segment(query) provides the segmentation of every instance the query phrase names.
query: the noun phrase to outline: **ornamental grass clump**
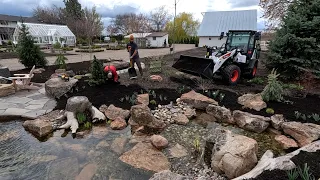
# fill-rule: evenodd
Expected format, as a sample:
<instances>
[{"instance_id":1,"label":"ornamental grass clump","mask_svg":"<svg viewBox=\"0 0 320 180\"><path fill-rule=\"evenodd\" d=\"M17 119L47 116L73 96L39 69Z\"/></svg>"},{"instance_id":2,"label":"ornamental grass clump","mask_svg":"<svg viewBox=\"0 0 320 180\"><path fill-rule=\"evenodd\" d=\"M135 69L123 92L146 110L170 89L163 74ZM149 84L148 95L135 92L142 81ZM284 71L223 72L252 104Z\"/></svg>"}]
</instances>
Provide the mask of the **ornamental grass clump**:
<instances>
[{"instance_id":1,"label":"ornamental grass clump","mask_svg":"<svg viewBox=\"0 0 320 180\"><path fill-rule=\"evenodd\" d=\"M283 95L282 97L283 92L283 88L281 84L277 79L280 74L277 74L276 70L274 68L268 76L268 83L263 90L261 94L264 101L277 101L279 102L283 100Z\"/></svg>"}]
</instances>

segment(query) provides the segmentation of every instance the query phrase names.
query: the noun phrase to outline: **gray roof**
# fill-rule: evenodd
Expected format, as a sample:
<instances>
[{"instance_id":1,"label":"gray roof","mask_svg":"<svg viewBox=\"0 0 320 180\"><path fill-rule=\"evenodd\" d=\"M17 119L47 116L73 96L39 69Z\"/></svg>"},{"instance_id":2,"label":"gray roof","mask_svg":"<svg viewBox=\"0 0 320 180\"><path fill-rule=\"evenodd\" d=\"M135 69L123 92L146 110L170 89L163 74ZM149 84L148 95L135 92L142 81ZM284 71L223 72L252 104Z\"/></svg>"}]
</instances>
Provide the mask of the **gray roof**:
<instances>
[{"instance_id":1,"label":"gray roof","mask_svg":"<svg viewBox=\"0 0 320 180\"><path fill-rule=\"evenodd\" d=\"M221 32L225 33L229 30L257 30L257 10L242 10L238 11L221 11L205 12L203 19L198 30L198 36L220 36Z\"/></svg>"},{"instance_id":2,"label":"gray roof","mask_svg":"<svg viewBox=\"0 0 320 180\"><path fill-rule=\"evenodd\" d=\"M152 34L145 36L148 37L162 37L168 34L167 32L155 32L151 33Z\"/></svg>"},{"instance_id":3,"label":"gray roof","mask_svg":"<svg viewBox=\"0 0 320 180\"><path fill-rule=\"evenodd\" d=\"M17 22L21 21L21 17L24 21L24 22L35 23L39 21L36 18L32 17L26 17L14 16L10 15L0 14L0 20L4 21Z\"/></svg>"}]
</instances>

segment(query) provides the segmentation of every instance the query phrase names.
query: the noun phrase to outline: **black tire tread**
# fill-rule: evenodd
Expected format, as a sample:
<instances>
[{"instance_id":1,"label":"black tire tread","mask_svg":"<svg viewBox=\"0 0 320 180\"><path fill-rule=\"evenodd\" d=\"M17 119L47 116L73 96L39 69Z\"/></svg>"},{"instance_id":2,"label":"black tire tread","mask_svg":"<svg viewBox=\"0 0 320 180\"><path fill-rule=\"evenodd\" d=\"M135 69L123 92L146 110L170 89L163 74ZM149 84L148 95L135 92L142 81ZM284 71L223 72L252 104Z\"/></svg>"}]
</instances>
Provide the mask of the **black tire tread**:
<instances>
[{"instance_id":1,"label":"black tire tread","mask_svg":"<svg viewBox=\"0 0 320 180\"><path fill-rule=\"evenodd\" d=\"M228 81L226 82L230 85L235 85L239 82L241 74L241 71L240 67L239 67L236 65L232 64L225 67L225 68L221 70L222 76L225 81ZM239 72L239 76L238 81L234 82L231 82L231 78L230 80L231 74L236 68Z\"/></svg>"}]
</instances>

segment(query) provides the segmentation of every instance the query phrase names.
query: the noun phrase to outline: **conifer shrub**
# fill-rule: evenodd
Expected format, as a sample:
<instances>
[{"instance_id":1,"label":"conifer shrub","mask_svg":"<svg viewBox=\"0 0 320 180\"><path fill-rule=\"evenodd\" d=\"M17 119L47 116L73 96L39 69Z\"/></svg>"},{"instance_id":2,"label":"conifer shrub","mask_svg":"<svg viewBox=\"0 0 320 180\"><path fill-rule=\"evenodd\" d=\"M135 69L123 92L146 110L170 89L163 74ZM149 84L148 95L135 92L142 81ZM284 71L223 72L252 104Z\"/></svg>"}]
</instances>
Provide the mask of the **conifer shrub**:
<instances>
[{"instance_id":1,"label":"conifer shrub","mask_svg":"<svg viewBox=\"0 0 320 180\"><path fill-rule=\"evenodd\" d=\"M93 86L94 85L99 85L104 84L106 80L106 76L104 72L104 70L103 63L97 59L95 55L91 66L91 76L89 81L89 85Z\"/></svg>"},{"instance_id":2,"label":"conifer shrub","mask_svg":"<svg viewBox=\"0 0 320 180\"><path fill-rule=\"evenodd\" d=\"M283 88L281 84L277 79L280 74L277 74L276 70L274 68L268 76L268 83L263 90L261 94L262 97L264 101L275 101L279 102L283 100L283 95L282 97L283 92Z\"/></svg>"}]
</instances>

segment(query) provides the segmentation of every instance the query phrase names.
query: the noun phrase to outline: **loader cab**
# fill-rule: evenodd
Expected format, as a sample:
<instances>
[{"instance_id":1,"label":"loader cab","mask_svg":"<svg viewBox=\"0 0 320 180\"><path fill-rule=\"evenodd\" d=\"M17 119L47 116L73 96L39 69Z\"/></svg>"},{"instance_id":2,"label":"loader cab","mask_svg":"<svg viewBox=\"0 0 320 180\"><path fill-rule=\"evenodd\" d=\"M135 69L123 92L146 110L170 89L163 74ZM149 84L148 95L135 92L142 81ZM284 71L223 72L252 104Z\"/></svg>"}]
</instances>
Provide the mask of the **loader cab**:
<instances>
[{"instance_id":1,"label":"loader cab","mask_svg":"<svg viewBox=\"0 0 320 180\"><path fill-rule=\"evenodd\" d=\"M247 59L251 59L252 56L256 47L256 41L260 39L260 35L258 32L254 31L245 31L237 30L233 31L231 29L227 34L227 38L225 46L225 50L228 51L230 51L234 49L235 48L240 49L241 54L246 55L247 57Z\"/></svg>"}]
</instances>

